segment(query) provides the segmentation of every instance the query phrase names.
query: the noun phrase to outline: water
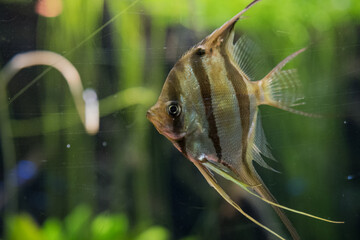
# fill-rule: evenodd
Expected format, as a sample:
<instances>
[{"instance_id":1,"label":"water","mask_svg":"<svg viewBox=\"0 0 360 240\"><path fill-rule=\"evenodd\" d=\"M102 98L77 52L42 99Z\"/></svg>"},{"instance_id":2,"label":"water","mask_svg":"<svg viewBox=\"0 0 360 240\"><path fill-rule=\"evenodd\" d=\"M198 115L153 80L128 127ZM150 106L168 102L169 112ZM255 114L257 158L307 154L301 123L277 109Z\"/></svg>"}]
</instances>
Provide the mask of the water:
<instances>
[{"instance_id":1,"label":"water","mask_svg":"<svg viewBox=\"0 0 360 240\"><path fill-rule=\"evenodd\" d=\"M71 62L80 74L84 88L93 88L98 95L100 111L100 130L95 136L88 135L83 126L66 82L58 72L37 66L22 70L7 85L7 97L12 129L0 129L7 134L2 138L0 191L1 197L1 235L9 239L24 239L20 227L33 230L28 239L48 239L52 234L65 239L274 239L238 213L213 191L192 164L152 127L145 117L146 110L155 102L168 72L177 60L184 52L247 5L244 1L162 1L142 0L133 2L119 1L97 1L93 3L64 0L59 16L51 18L39 16L34 3L26 1L0 2L0 63L1 69L16 54L34 50L48 50L61 54ZM289 54L307 45L309 49L287 67L297 68L304 87L307 105L299 108L304 111L325 114L324 118L318 119L299 116L265 106L261 107L263 126L277 163L267 161L282 174L274 173L256 166L264 181L281 204L333 220L344 220L345 224L324 223L291 213L286 213L303 239L357 239L360 207L359 173L360 135L359 25L360 7L356 0L348 1L341 6L335 1L308 2L268 0L257 4L236 27L238 35L245 33L259 44L270 67ZM241 190L225 181L219 180L232 197L251 215L284 236L288 236L280 221L265 203L254 200ZM7 151L13 153L15 162L6 156ZM100 32L96 30L115 16ZM14 143L14 152L10 149L11 139ZM5 230L5 216L10 226ZM0 115L7 116L3 107Z\"/></svg>"}]
</instances>

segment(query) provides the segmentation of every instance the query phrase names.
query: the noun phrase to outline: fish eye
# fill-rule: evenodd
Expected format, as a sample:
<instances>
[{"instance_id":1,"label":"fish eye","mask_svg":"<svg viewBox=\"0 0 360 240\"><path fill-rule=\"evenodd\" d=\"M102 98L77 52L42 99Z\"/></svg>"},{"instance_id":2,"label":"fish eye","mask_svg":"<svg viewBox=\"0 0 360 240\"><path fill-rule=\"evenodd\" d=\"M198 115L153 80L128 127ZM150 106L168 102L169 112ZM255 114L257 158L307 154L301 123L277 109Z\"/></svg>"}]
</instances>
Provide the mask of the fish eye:
<instances>
[{"instance_id":1,"label":"fish eye","mask_svg":"<svg viewBox=\"0 0 360 240\"><path fill-rule=\"evenodd\" d=\"M196 50L196 55L201 56L205 55L206 52L204 48L200 47Z\"/></svg>"},{"instance_id":2,"label":"fish eye","mask_svg":"<svg viewBox=\"0 0 360 240\"><path fill-rule=\"evenodd\" d=\"M176 102L170 102L170 103L167 108L167 110L168 114L172 117L176 117L180 115L181 111L181 109L180 105Z\"/></svg>"}]
</instances>

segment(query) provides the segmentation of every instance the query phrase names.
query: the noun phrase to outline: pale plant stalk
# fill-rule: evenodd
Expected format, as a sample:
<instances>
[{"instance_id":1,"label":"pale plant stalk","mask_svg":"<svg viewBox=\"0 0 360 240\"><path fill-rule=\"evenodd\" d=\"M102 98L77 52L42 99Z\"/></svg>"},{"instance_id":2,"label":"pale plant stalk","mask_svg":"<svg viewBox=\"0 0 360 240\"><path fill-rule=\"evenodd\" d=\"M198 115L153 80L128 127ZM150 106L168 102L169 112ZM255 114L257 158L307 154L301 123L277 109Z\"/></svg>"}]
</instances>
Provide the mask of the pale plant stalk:
<instances>
[{"instance_id":1,"label":"pale plant stalk","mask_svg":"<svg viewBox=\"0 0 360 240\"><path fill-rule=\"evenodd\" d=\"M47 51L33 51L25 53L19 54L12 58L4 67L0 73L0 116L1 138L4 163L4 176L5 194L1 200L1 204L9 204L5 211L5 217L17 211L17 177L16 170L13 176L8 174L15 170L16 162L16 155L12 132L7 99L6 88L8 83L21 69L37 65L45 65L53 67L59 71L67 82L71 93L74 99L75 105L81 120L89 134L94 134L98 131L99 125L99 105L95 91L90 89L83 91L80 75L74 66L66 59L62 56L53 52ZM11 201L7 201L11 198Z\"/></svg>"},{"instance_id":2,"label":"pale plant stalk","mask_svg":"<svg viewBox=\"0 0 360 240\"><path fill-rule=\"evenodd\" d=\"M2 75L5 86L13 76L22 69L25 68L37 65L45 65L53 67L59 71L67 82L71 93L74 99L75 105L81 120L89 134L94 134L98 131L99 121L98 122L99 117L98 102L96 93L92 90L87 90L84 92L79 73L73 65L69 61L59 54L49 51L34 51L16 55L3 69Z\"/></svg>"}]
</instances>

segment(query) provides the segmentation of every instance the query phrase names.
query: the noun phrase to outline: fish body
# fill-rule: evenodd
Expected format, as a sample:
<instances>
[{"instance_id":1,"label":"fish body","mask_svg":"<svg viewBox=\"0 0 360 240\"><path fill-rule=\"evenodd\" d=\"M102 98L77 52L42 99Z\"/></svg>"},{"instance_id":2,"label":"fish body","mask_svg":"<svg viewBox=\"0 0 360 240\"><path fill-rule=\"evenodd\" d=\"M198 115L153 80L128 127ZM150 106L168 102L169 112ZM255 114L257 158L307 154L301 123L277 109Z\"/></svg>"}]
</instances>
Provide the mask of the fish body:
<instances>
[{"instance_id":1,"label":"fish body","mask_svg":"<svg viewBox=\"0 0 360 240\"><path fill-rule=\"evenodd\" d=\"M261 79L253 79L249 66L252 64L247 49L249 43L246 38L240 38L234 45L234 26L242 14L259 0L255 0L243 10L183 55L169 73L157 102L147 113L147 118L153 123L157 130L171 141L177 149L185 155L200 171L211 186L215 188L222 197L253 222L267 230L281 239L283 238L245 213L224 191L217 183L212 172L216 173L238 184L250 193L256 195L247 189L256 190L259 198L271 204L289 231L293 239L300 239L294 227L280 208L285 208L278 203L266 187L257 173L253 165L253 160L264 167L271 169L264 160L263 156L273 159L271 154L260 122L258 105L266 104L296 113L306 115L312 115L295 110L291 107L302 103L303 96L299 90L301 85L297 79L296 69L282 70L286 63L306 49L302 49L287 57L265 76ZM287 208L285 209L323 220L317 217Z\"/></svg>"}]
</instances>

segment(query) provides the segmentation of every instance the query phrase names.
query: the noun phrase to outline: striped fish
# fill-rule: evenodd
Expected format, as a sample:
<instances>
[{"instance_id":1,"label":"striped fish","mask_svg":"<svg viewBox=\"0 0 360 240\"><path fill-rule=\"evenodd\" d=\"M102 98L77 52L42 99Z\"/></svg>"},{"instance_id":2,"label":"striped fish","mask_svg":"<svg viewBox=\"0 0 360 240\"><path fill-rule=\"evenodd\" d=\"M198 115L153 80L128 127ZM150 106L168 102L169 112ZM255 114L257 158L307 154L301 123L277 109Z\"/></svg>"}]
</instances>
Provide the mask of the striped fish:
<instances>
[{"instance_id":1,"label":"striped fish","mask_svg":"<svg viewBox=\"0 0 360 240\"><path fill-rule=\"evenodd\" d=\"M273 159L268 147L259 117L258 106L264 104L307 116L312 115L290 108L302 102L303 97L299 90L300 86L296 76L296 70L281 70L289 61L306 49L301 49L287 57L263 78L257 81L252 77L251 64L249 60L248 41L244 38L240 38L234 45L234 26L242 14L259 0L255 0L244 9L186 53L175 65L168 75L157 103L147 113L147 117L154 125L159 132L169 139L180 152L184 155L196 166L212 187L228 202L246 217L279 238L284 238L245 213L226 193L217 183L214 177L214 172L237 184L249 193L272 205L291 235L293 239L300 239L297 232L281 208L321 220L334 223L341 223L324 219L279 205L276 200L266 187L253 166L253 161L266 168L271 169L264 160L262 156Z\"/></svg>"}]
</instances>

